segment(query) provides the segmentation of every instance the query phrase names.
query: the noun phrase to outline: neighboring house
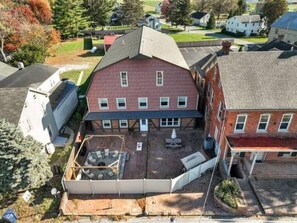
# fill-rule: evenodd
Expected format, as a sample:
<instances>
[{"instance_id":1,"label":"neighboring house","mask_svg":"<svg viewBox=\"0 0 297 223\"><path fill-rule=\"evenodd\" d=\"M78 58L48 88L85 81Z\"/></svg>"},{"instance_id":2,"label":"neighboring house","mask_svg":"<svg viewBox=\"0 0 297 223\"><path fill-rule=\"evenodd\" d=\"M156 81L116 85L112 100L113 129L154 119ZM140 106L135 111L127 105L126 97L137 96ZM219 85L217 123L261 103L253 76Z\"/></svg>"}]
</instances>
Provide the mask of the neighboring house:
<instances>
[{"instance_id":1,"label":"neighboring house","mask_svg":"<svg viewBox=\"0 0 297 223\"><path fill-rule=\"evenodd\" d=\"M153 29L157 30L161 30L161 25L158 18L153 16L149 14L146 14L143 19L139 19L137 25L138 23L138 27L142 26L146 26Z\"/></svg>"},{"instance_id":2,"label":"neighboring house","mask_svg":"<svg viewBox=\"0 0 297 223\"><path fill-rule=\"evenodd\" d=\"M280 39L293 44L297 45L297 12L286 12L286 13L272 24L271 27L269 34L269 38L268 41L271 41L275 39Z\"/></svg>"},{"instance_id":3,"label":"neighboring house","mask_svg":"<svg viewBox=\"0 0 297 223\"><path fill-rule=\"evenodd\" d=\"M109 25L115 25L113 26L122 25L122 22L121 21L123 16L123 12L121 8L121 5L120 4L116 2L114 7L112 11L112 14L109 20Z\"/></svg>"},{"instance_id":4,"label":"neighboring house","mask_svg":"<svg viewBox=\"0 0 297 223\"><path fill-rule=\"evenodd\" d=\"M116 39L120 36L122 35L105 35L104 38L104 50L106 54L107 51Z\"/></svg>"},{"instance_id":5,"label":"neighboring house","mask_svg":"<svg viewBox=\"0 0 297 223\"><path fill-rule=\"evenodd\" d=\"M297 46L286 42L282 40L276 39L275 39L263 45L255 45L251 47L248 51L284 51L297 50Z\"/></svg>"},{"instance_id":6,"label":"neighboring house","mask_svg":"<svg viewBox=\"0 0 297 223\"><path fill-rule=\"evenodd\" d=\"M205 133L215 139L217 148L221 148L225 169L230 176L232 164L241 160L244 164L244 169L247 170L248 174L252 174L256 162L283 161L297 161L297 139L296 135L297 127L297 102L293 96L297 94L297 88L296 84L297 80L297 51L275 52L248 52L234 53L216 58L215 64L207 71L206 76L205 121Z\"/></svg>"},{"instance_id":7,"label":"neighboring house","mask_svg":"<svg viewBox=\"0 0 297 223\"><path fill-rule=\"evenodd\" d=\"M0 82L0 102L1 108L0 113L0 117L3 118L19 127L25 136L30 135L36 140L44 144L52 143L58 135L61 128L71 115L77 104L77 88L74 83L67 81L60 81L59 70L60 69L40 64L35 64L17 71L5 79Z\"/></svg>"},{"instance_id":8,"label":"neighboring house","mask_svg":"<svg viewBox=\"0 0 297 223\"><path fill-rule=\"evenodd\" d=\"M8 65L7 64L0 61L0 81L4 79L12 74L18 70L18 69Z\"/></svg>"},{"instance_id":9,"label":"neighboring house","mask_svg":"<svg viewBox=\"0 0 297 223\"><path fill-rule=\"evenodd\" d=\"M228 19L226 23L226 31L229 32L236 34L241 34L245 36L258 35L260 35L260 32L266 28L265 24L263 19L261 19L260 15L243 15L239 16L235 16L231 18Z\"/></svg>"},{"instance_id":10,"label":"neighboring house","mask_svg":"<svg viewBox=\"0 0 297 223\"><path fill-rule=\"evenodd\" d=\"M161 14L162 2L158 2L157 4L156 2L156 6L155 11L157 14Z\"/></svg>"},{"instance_id":11,"label":"neighboring house","mask_svg":"<svg viewBox=\"0 0 297 223\"><path fill-rule=\"evenodd\" d=\"M84 118L86 122L86 126L92 126L93 130L116 131L121 131L126 129L146 132L152 129L171 128L178 128L183 129L196 127L196 119L202 116L197 110L197 104L199 97L197 89L191 75L189 68L179 50L175 42L171 37L144 26L136 30L118 38L116 40L96 67L93 72L87 94L88 112Z\"/></svg>"},{"instance_id":12,"label":"neighboring house","mask_svg":"<svg viewBox=\"0 0 297 223\"><path fill-rule=\"evenodd\" d=\"M193 24L191 25L203 26L201 27L206 27L210 17L210 13L200 12L195 12L191 14L191 16L193 19Z\"/></svg>"}]
</instances>

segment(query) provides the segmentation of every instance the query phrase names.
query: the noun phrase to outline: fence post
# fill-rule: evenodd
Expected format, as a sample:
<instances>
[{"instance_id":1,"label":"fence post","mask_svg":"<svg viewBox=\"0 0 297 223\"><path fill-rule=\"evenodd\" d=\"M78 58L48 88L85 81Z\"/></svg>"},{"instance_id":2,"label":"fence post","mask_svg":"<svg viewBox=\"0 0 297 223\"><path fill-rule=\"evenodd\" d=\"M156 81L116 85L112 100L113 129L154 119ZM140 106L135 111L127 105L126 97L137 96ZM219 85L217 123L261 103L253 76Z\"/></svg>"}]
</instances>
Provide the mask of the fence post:
<instances>
[{"instance_id":1,"label":"fence post","mask_svg":"<svg viewBox=\"0 0 297 223\"><path fill-rule=\"evenodd\" d=\"M91 190L92 192L93 197L94 196L94 192L93 183L92 179L89 180Z\"/></svg>"}]
</instances>

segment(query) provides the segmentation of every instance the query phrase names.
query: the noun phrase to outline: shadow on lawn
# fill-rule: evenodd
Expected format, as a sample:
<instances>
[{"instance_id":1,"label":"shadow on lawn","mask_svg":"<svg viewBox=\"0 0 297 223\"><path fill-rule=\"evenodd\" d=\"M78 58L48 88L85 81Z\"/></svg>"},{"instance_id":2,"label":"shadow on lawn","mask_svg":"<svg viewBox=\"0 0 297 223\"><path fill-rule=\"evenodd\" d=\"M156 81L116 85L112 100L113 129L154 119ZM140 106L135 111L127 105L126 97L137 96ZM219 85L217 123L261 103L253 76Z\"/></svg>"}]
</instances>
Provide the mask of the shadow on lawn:
<instances>
[{"instance_id":1,"label":"shadow on lawn","mask_svg":"<svg viewBox=\"0 0 297 223\"><path fill-rule=\"evenodd\" d=\"M102 49L98 49L94 52L96 53L92 53L89 51L83 54L79 55L79 57L100 57L104 56L104 50Z\"/></svg>"}]
</instances>

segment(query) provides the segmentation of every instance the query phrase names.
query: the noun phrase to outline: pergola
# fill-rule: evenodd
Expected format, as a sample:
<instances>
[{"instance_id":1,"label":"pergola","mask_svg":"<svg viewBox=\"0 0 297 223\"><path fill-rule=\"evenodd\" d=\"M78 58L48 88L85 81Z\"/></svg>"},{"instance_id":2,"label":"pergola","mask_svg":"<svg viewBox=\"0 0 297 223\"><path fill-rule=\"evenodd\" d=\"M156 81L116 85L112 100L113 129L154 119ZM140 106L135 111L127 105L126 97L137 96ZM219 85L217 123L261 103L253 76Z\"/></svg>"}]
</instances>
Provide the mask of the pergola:
<instances>
[{"instance_id":1,"label":"pergola","mask_svg":"<svg viewBox=\"0 0 297 223\"><path fill-rule=\"evenodd\" d=\"M276 153L281 152L297 152L297 138L291 137L226 137L226 143L225 152L223 158L224 162L226 160L227 152L229 148L231 152L231 156L227 172L228 176L230 176L231 169L235 156L242 152L248 152L252 153L253 157L251 168L249 174L250 175L252 174L257 158L260 153L272 152Z\"/></svg>"},{"instance_id":2,"label":"pergola","mask_svg":"<svg viewBox=\"0 0 297 223\"><path fill-rule=\"evenodd\" d=\"M125 145L125 139L124 135L86 135L81 144L74 158L72 163L71 163L70 167L74 176L75 179L76 177L76 171L78 170L87 168L88 169L96 169L101 168L103 169L108 168L112 170L114 172L118 172L118 168L119 159L115 161L112 165L106 166L93 166L95 165L89 166L81 165L77 160L78 156L85 145L86 144L89 148L90 146L90 140L94 138L108 138L115 137L120 139L121 140L121 144L119 149L119 153L121 153Z\"/></svg>"}]
</instances>

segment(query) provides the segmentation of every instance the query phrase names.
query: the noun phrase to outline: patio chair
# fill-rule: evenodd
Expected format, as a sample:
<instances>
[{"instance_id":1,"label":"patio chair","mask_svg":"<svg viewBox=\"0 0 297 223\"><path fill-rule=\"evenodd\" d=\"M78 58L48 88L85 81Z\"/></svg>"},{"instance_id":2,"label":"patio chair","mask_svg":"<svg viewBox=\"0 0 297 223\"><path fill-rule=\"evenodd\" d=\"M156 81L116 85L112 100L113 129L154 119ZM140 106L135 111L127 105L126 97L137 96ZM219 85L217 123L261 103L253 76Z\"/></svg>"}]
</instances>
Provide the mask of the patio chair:
<instances>
[{"instance_id":1,"label":"patio chair","mask_svg":"<svg viewBox=\"0 0 297 223\"><path fill-rule=\"evenodd\" d=\"M93 163L97 160L91 156L89 156L88 160L92 163Z\"/></svg>"},{"instance_id":2,"label":"patio chair","mask_svg":"<svg viewBox=\"0 0 297 223\"><path fill-rule=\"evenodd\" d=\"M98 178L99 180L103 179L103 174L101 173L98 174Z\"/></svg>"},{"instance_id":3,"label":"patio chair","mask_svg":"<svg viewBox=\"0 0 297 223\"><path fill-rule=\"evenodd\" d=\"M104 153L105 157L107 157L109 156L109 149L105 149L104 152L105 150L105 155Z\"/></svg>"},{"instance_id":4,"label":"patio chair","mask_svg":"<svg viewBox=\"0 0 297 223\"><path fill-rule=\"evenodd\" d=\"M88 176L91 180L94 176L94 173L90 173L89 175L88 173Z\"/></svg>"},{"instance_id":5,"label":"patio chair","mask_svg":"<svg viewBox=\"0 0 297 223\"><path fill-rule=\"evenodd\" d=\"M117 150L115 150L113 156L112 154L113 158L117 158L119 154L119 151Z\"/></svg>"},{"instance_id":6,"label":"patio chair","mask_svg":"<svg viewBox=\"0 0 297 223\"><path fill-rule=\"evenodd\" d=\"M98 159L102 158L102 156L101 151L98 151L97 150L96 155Z\"/></svg>"},{"instance_id":7,"label":"patio chair","mask_svg":"<svg viewBox=\"0 0 297 223\"><path fill-rule=\"evenodd\" d=\"M111 177L114 175L113 171L109 171L107 174Z\"/></svg>"}]
</instances>

